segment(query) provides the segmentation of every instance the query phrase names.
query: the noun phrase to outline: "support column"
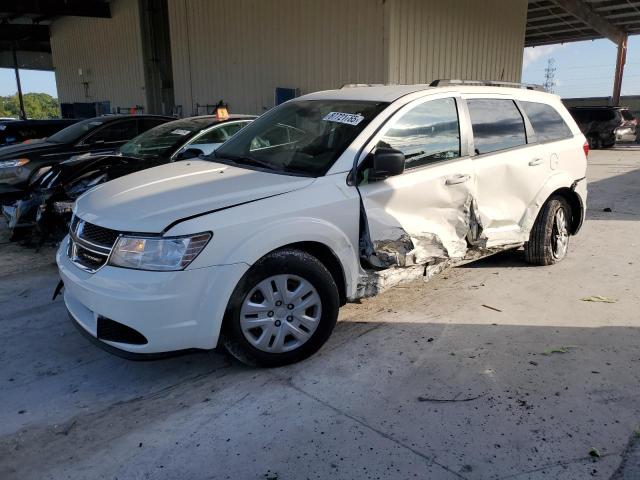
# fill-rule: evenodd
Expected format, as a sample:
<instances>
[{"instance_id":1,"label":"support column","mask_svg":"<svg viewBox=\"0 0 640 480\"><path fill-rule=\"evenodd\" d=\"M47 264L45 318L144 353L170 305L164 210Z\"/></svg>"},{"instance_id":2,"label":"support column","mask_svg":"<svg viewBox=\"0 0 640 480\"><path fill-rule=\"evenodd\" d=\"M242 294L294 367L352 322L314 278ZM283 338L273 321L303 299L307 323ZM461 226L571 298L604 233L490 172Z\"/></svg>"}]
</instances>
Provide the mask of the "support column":
<instances>
[{"instance_id":1,"label":"support column","mask_svg":"<svg viewBox=\"0 0 640 480\"><path fill-rule=\"evenodd\" d=\"M22 120L26 120L27 119L25 111L24 106L22 91L20 78L19 69L17 58L17 51L16 53L17 48L15 44L14 44L12 52L13 54L13 60L17 86L20 112L19 115Z\"/></svg>"},{"instance_id":2,"label":"support column","mask_svg":"<svg viewBox=\"0 0 640 480\"><path fill-rule=\"evenodd\" d=\"M614 106L619 106L620 102L621 89L626 58L628 35L624 34L620 39L618 43L617 56L612 102Z\"/></svg>"}]
</instances>

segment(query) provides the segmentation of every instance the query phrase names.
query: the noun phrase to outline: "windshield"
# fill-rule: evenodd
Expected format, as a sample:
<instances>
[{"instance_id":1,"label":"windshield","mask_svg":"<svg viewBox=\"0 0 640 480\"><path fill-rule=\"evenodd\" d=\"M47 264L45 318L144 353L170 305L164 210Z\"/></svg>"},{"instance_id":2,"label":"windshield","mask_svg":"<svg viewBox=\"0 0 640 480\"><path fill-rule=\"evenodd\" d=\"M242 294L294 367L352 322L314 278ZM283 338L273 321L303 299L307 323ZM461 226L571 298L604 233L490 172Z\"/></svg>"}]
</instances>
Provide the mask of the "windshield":
<instances>
[{"instance_id":1,"label":"windshield","mask_svg":"<svg viewBox=\"0 0 640 480\"><path fill-rule=\"evenodd\" d=\"M105 123L105 119L101 119L100 117L88 119L74 124L59 131L46 139L49 141L59 143L71 143L78 140L91 131L99 127Z\"/></svg>"},{"instance_id":2,"label":"windshield","mask_svg":"<svg viewBox=\"0 0 640 480\"><path fill-rule=\"evenodd\" d=\"M294 173L314 177L324 175L338 158L370 121L389 104L381 102L325 100L290 101L269 111L246 127L216 150L211 158L221 158L244 165L254 165L278 171Z\"/></svg>"},{"instance_id":3,"label":"windshield","mask_svg":"<svg viewBox=\"0 0 640 480\"><path fill-rule=\"evenodd\" d=\"M187 119L166 123L153 128L129 141L120 148L120 151L123 155L135 157L154 157L172 154L174 150L180 147L196 134L214 123L211 119Z\"/></svg>"}]
</instances>

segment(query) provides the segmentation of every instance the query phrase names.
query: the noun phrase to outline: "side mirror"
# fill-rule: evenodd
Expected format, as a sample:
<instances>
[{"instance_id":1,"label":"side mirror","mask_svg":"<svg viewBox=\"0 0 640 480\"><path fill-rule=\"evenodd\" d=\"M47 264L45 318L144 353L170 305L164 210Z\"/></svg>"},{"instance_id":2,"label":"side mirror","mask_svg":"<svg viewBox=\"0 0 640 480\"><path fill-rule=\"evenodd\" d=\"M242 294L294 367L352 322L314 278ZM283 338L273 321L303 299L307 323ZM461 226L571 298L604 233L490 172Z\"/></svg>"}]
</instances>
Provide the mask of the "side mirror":
<instances>
[{"instance_id":1,"label":"side mirror","mask_svg":"<svg viewBox=\"0 0 640 480\"><path fill-rule=\"evenodd\" d=\"M384 179L388 177L402 174L404 172L405 164L405 156L401 151L390 148L378 148L375 153L373 159L373 171L371 176L377 179Z\"/></svg>"},{"instance_id":2,"label":"side mirror","mask_svg":"<svg viewBox=\"0 0 640 480\"><path fill-rule=\"evenodd\" d=\"M187 149L177 154L175 159L178 160L184 160L196 158L199 156L204 154L203 151L197 148L187 148Z\"/></svg>"}]
</instances>

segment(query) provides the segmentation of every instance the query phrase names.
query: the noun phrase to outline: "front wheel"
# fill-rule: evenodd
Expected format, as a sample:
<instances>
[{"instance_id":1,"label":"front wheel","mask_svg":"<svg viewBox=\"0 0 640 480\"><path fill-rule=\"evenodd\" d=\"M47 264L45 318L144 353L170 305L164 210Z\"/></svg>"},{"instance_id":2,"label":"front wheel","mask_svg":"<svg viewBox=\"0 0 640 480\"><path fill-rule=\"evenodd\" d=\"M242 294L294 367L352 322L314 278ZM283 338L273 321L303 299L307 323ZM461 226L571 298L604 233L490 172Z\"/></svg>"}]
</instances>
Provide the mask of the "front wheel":
<instances>
[{"instance_id":1,"label":"front wheel","mask_svg":"<svg viewBox=\"0 0 640 480\"><path fill-rule=\"evenodd\" d=\"M560 262L567 254L569 242L569 223L572 216L571 208L567 201L561 196L551 196L543 206L530 233L529 241L525 245L525 258L528 263L539 265L549 265Z\"/></svg>"},{"instance_id":2,"label":"front wheel","mask_svg":"<svg viewBox=\"0 0 640 480\"><path fill-rule=\"evenodd\" d=\"M339 293L332 275L318 259L303 251L292 249L282 249L269 254L254 264L241 280L232 295L221 335L221 341L229 353L246 365L273 367L297 362L313 354L327 341L337 321L339 305Z\"/></svg>"}]
</instances>

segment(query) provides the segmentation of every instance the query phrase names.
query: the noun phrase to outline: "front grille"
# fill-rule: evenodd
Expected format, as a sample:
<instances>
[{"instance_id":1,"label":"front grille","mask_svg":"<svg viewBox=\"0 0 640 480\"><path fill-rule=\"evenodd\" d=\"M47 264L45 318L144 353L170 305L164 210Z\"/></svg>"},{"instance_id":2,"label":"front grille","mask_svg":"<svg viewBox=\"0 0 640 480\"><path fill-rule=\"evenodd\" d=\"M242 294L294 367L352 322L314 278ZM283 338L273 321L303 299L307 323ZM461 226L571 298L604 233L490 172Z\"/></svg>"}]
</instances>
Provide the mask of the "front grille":
<instances>
[{"instance_id":1,"label":"front grille","mask_svg":"<svg viewBox=\"0 0 640 480\"><path fill-rule=\"evenodd\" d=\"M97 322L97 338L103 340L115 342L139 345L143 345L148 343L148 341L141 333L134 329L105 317L99 316Z\"/></svg>"},{"instance_id":2,"label":"front grille","mask_svg":"<svg viewBox=\"0 0 640 480\"><path fill-rule=\"evenodd\" d=\"M102 227L89 223L74 216L72 219L70 229L70 237L68 249L68 255L72 262L84 270L94 272L104 265L107 261L114 245L120 233L117 231Z\"/></svg>"},{"instance_id":3,"label":"front grille","mask_svg":"<svg viewBox=\"0 0 640 480\"><path fill-rule=\"evenodd\" d=\"M81 229L78 230L77 234L78 238L99 246L111 249L119 235L118 231L95 225L84 221L80 221Z\"/></svg>"}]
</instances>

